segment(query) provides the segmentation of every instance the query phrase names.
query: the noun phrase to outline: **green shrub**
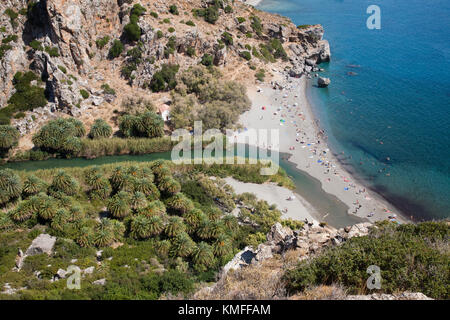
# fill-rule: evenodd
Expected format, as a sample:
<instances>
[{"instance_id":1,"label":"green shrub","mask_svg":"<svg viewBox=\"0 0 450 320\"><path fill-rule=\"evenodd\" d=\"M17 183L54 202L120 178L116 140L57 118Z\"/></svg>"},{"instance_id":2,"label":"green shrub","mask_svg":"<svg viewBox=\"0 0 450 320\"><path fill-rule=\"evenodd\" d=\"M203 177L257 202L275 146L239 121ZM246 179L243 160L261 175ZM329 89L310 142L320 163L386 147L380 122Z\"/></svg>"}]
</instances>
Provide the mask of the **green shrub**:
<instances>
[{"instance_id":1,"label":"green shrub","mask_svg":"<svg viewBox=\"0 0 450 320\"><path fill-rule=\"evenodd\" d=\"M139 4L135 4L132 9L130 13L130 16L134 16L132 15L139 17L145 14L146 10L143 6Z\"/></svg>"},{"instance_id":2,"label":"green shrub","mask_svg":"<svg viewBox=\"0 0 450 320\"><path fill-rule=\"evenodd\" d=\"M297 28L300 29L305 29L310 27L312 25L308 25L307 24L303 25L298 25Z\"/></svg>"},{"instance_id":3,"label":"green shrub","mask_svg":"<svg viewBox=\"0 0 450 320\"><path fill-rule=\"evenodd\" d=\"M251 22L251 26L254 32L259 36L263 35L262 34L262 27L261 20L260 18L256 16L251 16L253 17L250 17Z\"/></svg>"},{"instance_id":4,"label":"green shrub","mask_svg":"<svg viewBox=\"0 0 450 320\"><path fill-rule=\"evenodd\" d=\"M33 50L38 51L44 51L44 47L43 49L41 42L37 40L32 40L29 44L29 45Z\"/></svg>"},{"instance_id":5,"label":"green shrub","mask_svg":"<svg viewBox=\"0 0 450 320\"><path fill-rule=\"evenodd\" d=\"M167 30L171 33L175 32L175 28L171 27Z\"/></svg>"},{"instance_id":6,"label":"green shrub","mask_svg":"<svg viewBox=\"0 0 450 320\"><path fill-rule=\"evenodd\" d=\"M164 35L162 31L160 30L158 30L157 33L157 38L160 39L163 37L164 37Z\"/></svg>"},{"instance_id":7,"label":"green shrub","mask_svg":"<svg viewBox=\"0 0 450 320\"><path fill-rule=\"evenodd\" d=\"M246 60L248 61L251 60L252 56L251 58L251 53L248 51L242 51L239 53L241 57L242 57Z\"/></svg>"},{"instance_id":8,"label":"green shrub","mask_svg":"<svg viewBox=\"0 0 450 320\"><path fill-rule=\"evenodd\" d=\"M119 57L122 53L124 49L124 47L121 41L116 39L117 40L114 40L113 44L109 51L109 57L112 59Z\"/></svg>"},{"instance_id":9,"label":"green shrub","mask_svg":"<svg viewBox=\"0 0 450 320\"><path fill-rule=\"evenodd\" d=\"M274 58L279 59L277 58L281 58L283 61L287 61L288 57L287 54L284 49L280 40L276 39L272 39L270 42L271 53L273 53Z\"/></svg>"},{"instance_id":10,"label":"green shrub","mask_svg":"<svg viewBox=\"0 0 450 320\"><path fill-rule=\"evenodd\" d=\"M178 9L176 5L172 5L169 7L169 11L170 13L175 15L179 15L179 13Z\"/></svg>"},{"instance_id":11,"label":"green shrub","mask_svg":"<svg viewBox=\"0 0 450 320\"><path fill-rule=\"evenodd\" d=\"M104 83L106 84L102 84L101 88L104 92L105 94L114 95L116 94L116 91L112 88L108 85L110 84Z\"/></svg>"},{"instance_id":12,"label":"green shrub","mask_svg":"<svg viewBox=\"0 0 450 320\"><path fill-rule=\"evenodd\" d=\"M18 40L18 36L16 35L10 35L2 39L2 43L5 44L7 44L11 42L16 42Z\"/></svg>"},{"instance_id":13,"label":"green shrub","mask_svg":"<svg viewBox=\"0 0 450 320\"><path fill-rule=\"evenodd\" d=\"M224 8L224 12L228 14L228 13L232 13L233 11L232 7L229 5L228 5Z\"/></svg>"},{"instance_id":14,"label":"green shrub","mask_svg":"<svg viewBox=\"0 0 450 320\"><path fill-rule=\"evenodd\" d=\"M205 66L212 66L213 64L213 60L214 60L213 56L205 53L202 57L201 61L200 63Z\"/></svg>"},{"instance_id":15,"label":"green shrub","mask_svg":"<svg viewBox=\"0 0 450 320\"><path fill-rule=\"evenodd\" d=\"M177 84L176 75L179 69L179 65L163 64L160 70L155 73L150 83L150 88L153 92L157 92L169 90L174 89Z\"/></svg>"},{"instance_id":16,"label":"green shrub","mask_svg":"<svg viewBox=\"0 0 450 320\"><path fill-rule=\"evenodd\" d=\"M194 27L195 25L196 24L192 21L190 20L185 23L186 25Z\"/></svg>"},{"instance_id":17,"label":"green shrub","mask_svg":"<svg viewBox=\"0 0 450 320\"><path fill-rule=\"evenodd\" d=\"M141 30L139 26L135 23L130 22L130 23L125 26L124 29L125 34L130 41L137 41L140 39L141 35Z\"/></svg>"},{"instance_id":18,"label":"green shrub","mask_svg":"<svg viewBox=\"0 0 450 320\"><path fill-rule=\"evenodd\" d=\"M63 66L58 66L58 69L65 74L67 73L67 69Z\"/></svg>"},{"instance_id":19,"label":"green shrub","mask_svg":"<svg viewBox=\"0 0 450 320\"><path fill-rule=\"evenodd\" d=\"M264 81L265 75L265 70L263 69L258 69L260 70L256 73L255 74L256 79L262 82Z\"/></svg>"},{"instance_id":20,"label":"green shrub","mask_svg":"<svg viewBox=\"0 0 450 320\"><path fill-rule=\"evenodd\" d=\"M81 89L80 91L80 95L81 95L83 99L88 99L90 95L88 91L84 89Z\"/></svg>"},{"instance_id":21,"label":"green shrub","mask_svg":"<svg viewBox=\"0 0 450 320\"><path fill-rule=\"evenodd\" d=\"M30 71L23 74L19 72L15 74L13 82L16 92L12 95L8 101L10 105L12 111L26 111L45 106L47 102L45 95L45 89L40 87L31 85L31 81L38 81L38 77L32 72Z\"/></svg>"},{"instance_id":22,"label":"green shrub","mask_svg":"<svg viewBox=\"0 0 450 320\"><path fill-rule=\"evenodd\" d=\"M195 56L196 52L195 48L190 46L186 49L186 54L190 57L191 57Z\"/></svg>"},{"instance_id":23,"label":"green shrub","mask_svg":"<svg viewBox=\"0 0 450 320\"><path fill-rule=\"evenodd\" d=\"M155 18L158 18L158 14L155 12L151 12L150 15Z\"/></svg>"},{"instance_id":24,"label":"green shrub","mask_svg":"<svg viewBox=\"0 0 450 320\"><path fill-rule=\"evenodd\" d=\"M52 57L58 57L60 56L59 51L60 50L56 47L47 47L49 46L45 47L45 52L46 52Z\"/></svg>"},{"instance_id":25,"label":"green shrub","mask_svg":"<svg viewBox=\"0 0 450 320\"><path fill-rule=\"evenodd\" d=\"M166 18L161 21L166 24L170 24L170 19L168 18Z\"/></svg>"},{"instance_id":26,"label":"green shrub","mask_svg":"<svg viewBox=\"0 0 450 320\"><path fill-rule=\"evenodd\" d=\"M224 32L221 37L221 38L225 44L225 45L229 46L227 45L233 45L233 38L231 34L227 32Z\"/></svg>"},{"instance_id":27,"label":"green shrub","mask_svg":"<svg viewBox=\"0 0 450 320\"><path fill-rule=\"evenodd\" d=\"M106 37L98 38L96 41L96 45L99 49L103 49L109 42L110 41L110 37L108 36L104 36Z\"/></svg>"},{"instance_id":28,"label":"green shrub","mask_svg":"<svg viewBox=\"0 0 450 320\"><path fill-rule=\"evenodd\" d=\"M11 26L14 28L16 28L18 24L17 25L17 21L16 21L19 15L17 12L10 8L7 8L4 12L10 19Z\"/></svg>"},{"instance_id":29,"label":"green shrub","mask_svg":"<svg viewBox=\"0 0 450 320\"><path fill-rule=\"evenodd\" d=\"M237 17L237 20L239 24L240 24L246 21L247 20L243 17Z\"/></svg>"},{"instance_id":30,"label":"green shrub","mask_svg":"<svg viewBox=\"0 0 450 320\"><path fill-rule=\"evenodd\" d=\"M8 44L1 44L0 47L0 61L1 61L7 52L12 49L12 46Z\"/></svg>"}]
</instances>

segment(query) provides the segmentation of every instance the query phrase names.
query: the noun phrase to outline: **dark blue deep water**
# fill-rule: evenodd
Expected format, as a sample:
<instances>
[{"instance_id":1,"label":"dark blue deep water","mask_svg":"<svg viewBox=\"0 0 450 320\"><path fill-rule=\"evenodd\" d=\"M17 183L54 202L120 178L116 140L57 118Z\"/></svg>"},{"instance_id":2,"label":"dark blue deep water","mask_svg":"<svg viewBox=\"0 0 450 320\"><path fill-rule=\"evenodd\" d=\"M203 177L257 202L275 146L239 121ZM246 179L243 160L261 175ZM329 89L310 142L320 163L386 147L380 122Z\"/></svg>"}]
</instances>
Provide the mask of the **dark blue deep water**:
<instances>
[{"instance_id":1,"label":"dark blue deep water","mask_svg":"<svg viewBox=\"0 0 450 320\"><path fill-rule=\"evenodd\" d=\"M323 65L323 75L332 79L329 89L321 89L311 86L308 95L320 124L327 132L331 147L335 153L341 154L341 160L369 186L376 190L403 212L420 220L450 217L450 0L264 0L257 8L290 17L295 24L323 24L325 31L324 37L331 43L332 62ZM366 28L367 7L374 4L381 8L381 30L370 30Z\"/></svg>"}]
</instances>

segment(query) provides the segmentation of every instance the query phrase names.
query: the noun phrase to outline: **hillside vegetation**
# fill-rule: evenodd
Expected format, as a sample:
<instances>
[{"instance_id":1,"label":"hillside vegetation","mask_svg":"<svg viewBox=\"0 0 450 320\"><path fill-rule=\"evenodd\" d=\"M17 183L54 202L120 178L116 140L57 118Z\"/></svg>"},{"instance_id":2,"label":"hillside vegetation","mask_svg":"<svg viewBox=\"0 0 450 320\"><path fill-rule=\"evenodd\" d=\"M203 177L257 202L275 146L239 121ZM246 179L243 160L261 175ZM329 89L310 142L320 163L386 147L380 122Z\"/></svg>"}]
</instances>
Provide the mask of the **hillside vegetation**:
<instances>
[{"instance_id":1,"label":"hillside vegetation","mask_svg":"<svg viewBox=\"0 0 450 320\"><path fill-rule=\"evenodd\" d=\"M151 163L123 163L94 167L59 170L40 170L32 173L18 172L7 169L0 170L1 203L0 220L0 243L0 285L8 284L17 291L6 298L37 299L156 299L163 294L186 295L193 291L198 283L213 281L220 268L233 257L235 253L247 245L257 245L272 224L280 220L281 213L263 201L254 202L254 218L250 215L238 216L231 214L238 199L220 178L230 175L238 179L260 183L271 180L282 185L291 185L283 171L272 177L259 175L260 165L230 165L226 166L190 165L175 166L169 162L156 161ZM35 237L43 232L58 238L50 256L45 253L27 256L20 269L15 268L18 249L25 251ZM81 290L68 290L64 279L60 280L61 270L66 270L71 265L75 265L84 270L94 267L95 271L83 275ZM104 285L93 284L97 280L106 281Z\"/></svg>"}]
</instances>

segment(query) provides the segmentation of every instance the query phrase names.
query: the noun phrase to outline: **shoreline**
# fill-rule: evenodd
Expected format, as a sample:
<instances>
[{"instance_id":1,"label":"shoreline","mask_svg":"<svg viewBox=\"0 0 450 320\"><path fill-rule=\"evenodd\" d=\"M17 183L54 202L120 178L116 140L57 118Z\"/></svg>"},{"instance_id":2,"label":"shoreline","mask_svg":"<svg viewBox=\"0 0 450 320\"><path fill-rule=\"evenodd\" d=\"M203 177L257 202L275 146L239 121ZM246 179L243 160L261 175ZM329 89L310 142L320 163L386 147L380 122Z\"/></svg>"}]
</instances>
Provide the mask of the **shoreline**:
<instances>
[{"instance_id":1,"label":"shoreline","mask_svg":"<svg viewBox=\"0 0 450 320\"><path fill-rule=\"evenodd\" d=\"M255 7L260 4L263 0L240 0L242 3L253 6L254 7Z\"/></svg>"},{"instance_id":2,"label":"shoreline","mask_svg":"<svg viewBox=\"0 0 450 320\"><path fill-rule=\"evenodd\" d=\"M412 221L399 213L396 208L373 190L363 185L355 175L348 172L330 149L323 135L324 131L320 129L318 122L314 115L313 108L307 97L307 84L306 77L296 78L291 78L280 72L274 75L272 82L282 86L274 89L272 85L265 83L248 87L248 94L253 106L250 110L241 115L240 122L244 128L263 129L280 129L280 139L279 152L290 154L288 160L296 165L296 168L308 174L319 181L323 190L329 194L334 195L349 208L347 213L372 222L387 219L394 214L397 221L403 223ZM260 149L268 146L260 145ZM260 93L258 89L263 89ZM323 215L329 213L319 213ZM261 109L265 106L266 110ZM244 134L243 132L236 135Z\"/></svg>"}]
</instances>

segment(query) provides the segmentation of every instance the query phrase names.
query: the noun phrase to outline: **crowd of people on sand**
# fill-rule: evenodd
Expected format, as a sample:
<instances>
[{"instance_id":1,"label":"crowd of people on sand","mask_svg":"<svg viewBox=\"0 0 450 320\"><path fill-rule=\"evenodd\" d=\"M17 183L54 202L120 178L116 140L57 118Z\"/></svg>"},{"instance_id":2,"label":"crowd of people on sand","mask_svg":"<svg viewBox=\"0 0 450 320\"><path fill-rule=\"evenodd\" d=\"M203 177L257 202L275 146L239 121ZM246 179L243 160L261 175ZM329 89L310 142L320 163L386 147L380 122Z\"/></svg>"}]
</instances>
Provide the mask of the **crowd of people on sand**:
<instances>
[{"instance_id":1,"label":"crowd of people on sand","mask_svg":"<svg viewBox=\"0 0 450 320\"><path fill-rule=\"evenodd\" d=\"M307 148L310 152L308 159L307 168L316 163L323 167L323 175L330 175L323 181L330 182L334 179L342 179L346 184L343 191L354 192L357 197L365 200L364 205L358 198L353 204L353 208L352 213L356 214L372 200L369 196L365 188L358 188L356 184L351 181L349 177L339 171L337 166L330 159L330 151L326 144L327 136L324 129L305 130L301 127L306 123L306 126L315 124L308 124L304 109L297 102L289 103L292 97L298 98L298 87L297 83L290 80L285 80L282 84L278 83L272 84L274 89L281 92L281 98L276 93L274 100L278 105L275 111L269 115L264 114L268 111L268 106L262 106L260 120L264 119L265 116L270 116L272 121L279 121L279 126L291 126L295 127L296 137L295 141L297 145L290 145L289 150L295 150L297 146L304 149ZM396 221L396 215L391 213L388 209L384 208L383 211L391 221ZM383 214L374 208L367 214L367 218L376 215ZM308 132L314 132L312 137ZM266 148L265 144L259 147Z\"/></svg>"}]
</instances>

